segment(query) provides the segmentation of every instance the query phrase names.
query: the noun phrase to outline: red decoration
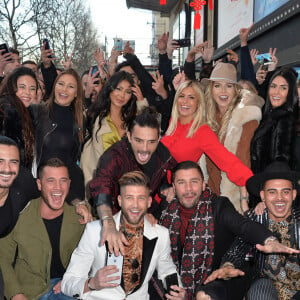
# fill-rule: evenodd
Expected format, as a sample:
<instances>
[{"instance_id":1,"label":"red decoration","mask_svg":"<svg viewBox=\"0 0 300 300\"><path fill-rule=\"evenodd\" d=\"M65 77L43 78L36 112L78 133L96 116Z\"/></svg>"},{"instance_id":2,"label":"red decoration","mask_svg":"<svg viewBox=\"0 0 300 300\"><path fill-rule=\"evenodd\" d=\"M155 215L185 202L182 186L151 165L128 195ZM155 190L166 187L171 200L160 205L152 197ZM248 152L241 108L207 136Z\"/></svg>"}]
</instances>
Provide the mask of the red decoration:
<instances>
[{"instance_id":1,"label":"red decoration","mask_svg":"<svg viewBox=\"0 0 300 300\"><path fill-rule=\"evenodd\" d=\"M206 1L198 0L192 0L195 2L191 2L190 5L192 7L194 7L194 9L196 12L194 19L194 29L200 29L201 23L201 16L199 11L201 10L204 5L206 5ZM213 0L209 0L209 7L211 11L213 8Z\"/></svg>"},{"instance_id":2,"label":"red decoration","mask_svg":"<svg viewBox=\"0 0 300 300\"><path fill-rule=\"evenodd\" d=\"M166 5L166 0L160 0L160 5Z\"/></svg>"}]
</instances>

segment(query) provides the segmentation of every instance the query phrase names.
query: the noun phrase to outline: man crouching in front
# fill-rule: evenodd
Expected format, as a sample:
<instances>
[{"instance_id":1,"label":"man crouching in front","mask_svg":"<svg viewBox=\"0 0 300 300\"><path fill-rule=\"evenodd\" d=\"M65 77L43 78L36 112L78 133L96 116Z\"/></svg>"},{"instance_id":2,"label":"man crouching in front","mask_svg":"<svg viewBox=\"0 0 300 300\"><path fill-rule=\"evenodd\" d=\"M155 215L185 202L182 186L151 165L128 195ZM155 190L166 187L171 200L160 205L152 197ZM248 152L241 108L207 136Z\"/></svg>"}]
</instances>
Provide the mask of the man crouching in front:
<instances>
[{"instance_id":1,"label":"man crouching in front","mask_svg":"<svg viewBox=\"0 0 300 300\"><path fill-rule=\"evenodd\" d=\"M84 299L99 299L103 300L118 299L149 299L148 284L155 269L157 269L159 279L164 280L169 275L176 273L176 268L171 258L170 241L168 230L160 225L152 226L145 216L152 202L149 192L149 179L141 171L135 171L124 174L119 180L120 192L117 200L122 210L113 217L118 230L123 233L128 242L125 251L124 257L120 256L114 258L112 264L108 263L110 254L107 255L107 247L98 245L101 231L101 224L97 221L88 224L79 244L73 253L71 260L62 282L62 291L67 295ZM180 300L185 298L185 290L177 285L171 285L172 290L166 295L167 299ZM104 216L102 220L112 217Z\"/></svg>"}]
</instances>

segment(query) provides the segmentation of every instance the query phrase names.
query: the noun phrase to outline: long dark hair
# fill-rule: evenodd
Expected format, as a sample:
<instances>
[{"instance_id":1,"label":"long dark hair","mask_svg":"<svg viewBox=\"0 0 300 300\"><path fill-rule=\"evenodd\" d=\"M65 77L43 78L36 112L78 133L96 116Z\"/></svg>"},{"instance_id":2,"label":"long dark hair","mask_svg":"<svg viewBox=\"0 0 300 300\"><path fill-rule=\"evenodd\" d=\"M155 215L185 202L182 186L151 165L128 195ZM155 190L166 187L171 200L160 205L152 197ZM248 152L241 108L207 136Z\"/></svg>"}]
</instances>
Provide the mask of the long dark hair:
<instances>
[{"instance_id":1,"label":"long dark hair","mask_svg":"<svg viewBox=\"0 0 300 300\"><path fill-rule=\"evenodd\" d=\"M87 115L87 121L88 139L93 137L92 130L93 132L93 126L97 117L99 116L99 129L100 131L102 121L105 117L109 115L111 106L111 102L110 95L113 90L115 90L119 83L125 80L129 82L131 86L134 86L134 82L131 75L125 71L121 71L115 73L108 81L102 90L100 94L96 100L91 106L88 110ZM133 93L130 99L127 104L122 107L121 112L121 116L123 123L124 128L128 127L128 126L136 116L137 109L136 102L136 98Z\"/></svg>"},{"instance_id":2,"label":"long dark hair","mask_svg":"<svg viewBox=\"0 0 300 300\"><path fill-rule=\"evenodd\" d=\"M297 116L298 108L298 99L297 82L297 78L296 73L293 69L284 67L276 72L274 74L271 78L269 83L265 106L264 105L263 115L268 114L271 110L272 112L272 106L270 101L269 92L270 86L275 78L278 76L281 76L287 81L288 85L288 92L286 102L278 108L294 113L295 117Z\"/></svg>"},{"instance_id":3,"label":"long dark hair","mask_svg":"<svg viewBox=\"0 0 300 300\"><path fill-rule=\"evenodd\" d=\"M77 83L77 95L71 103L70 106L72 107L74 116L75 122L79 128L78 135L78 137L81 144L83 141L83 99L84 97L83 90L80 77L77 72L73 69L69 69L62 72L56 77L51 94L49 98L48 103L49 112L53 114L53 107L55 100L55 88L58 81L63 75L70 75L74 77Z\"/></svg>"},{"instance_id":4,"label":"long dark hair","mask_svg":"<svg viewBox=\"0 0 300 300\"><path fill-rule=\"evenodd\" d=\"M33 156L34 134L33 124L32 119L28 110L20 99L16 95L18 89L17 84L18 79L22 76L29 76L33 78L36 83L36 87L38 87L38 82L34 72L30 69L26 67L19 67L13 71L7 76L6 76L1 85L0 90L0 97L9 97L9 100L12 106L16 108L17 111L20 116L22 125L22 135L24 143L25 159L25 164L31 163Z\"/></svg>"}]
</instances>

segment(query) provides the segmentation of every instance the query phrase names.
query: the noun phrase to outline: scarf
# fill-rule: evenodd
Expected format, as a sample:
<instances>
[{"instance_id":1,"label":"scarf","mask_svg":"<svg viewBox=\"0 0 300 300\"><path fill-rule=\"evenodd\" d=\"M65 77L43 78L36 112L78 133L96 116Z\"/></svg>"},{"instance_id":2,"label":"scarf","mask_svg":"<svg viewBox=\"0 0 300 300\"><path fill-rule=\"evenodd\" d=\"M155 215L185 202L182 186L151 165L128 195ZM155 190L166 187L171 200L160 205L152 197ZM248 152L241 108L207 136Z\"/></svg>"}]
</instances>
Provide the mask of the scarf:
<instances>
[{"instance_id":1,"label":"scarf","mask_svg":"<svg viewBox=\"0 0 300 300\"><path fill-rule=\"evenodd\" d=\"M144 220L137 226L132 226L124 221L124 217L122 214L120 221L120 230L128 240L128 246L125 247L125 255L124 257L122 274L124 282L124 288L127 296L134 288L140 284L141 267L142 263L143 242Z\"/></svg>"},{"instance_id":2,"label":"scarf","mask_svg":"<svg viewBox=\"0 0 300 300\"><path fill-rule=\"evenodd\" d=\"M205 190L200 197L195 210L190 219L187 229L183 249L181 249L180 236L181 220L180 216L179 201L175 198L163 212L160 220L160 224L168 228L171 241L171 254L174 262L181 277L183 285L187 292L189 300L193 299L195 290L197 286L203 283L211 271L214 252L214 228L212 206L212 200L216 197L209 190Z\"/></svg>"}]
</instances>

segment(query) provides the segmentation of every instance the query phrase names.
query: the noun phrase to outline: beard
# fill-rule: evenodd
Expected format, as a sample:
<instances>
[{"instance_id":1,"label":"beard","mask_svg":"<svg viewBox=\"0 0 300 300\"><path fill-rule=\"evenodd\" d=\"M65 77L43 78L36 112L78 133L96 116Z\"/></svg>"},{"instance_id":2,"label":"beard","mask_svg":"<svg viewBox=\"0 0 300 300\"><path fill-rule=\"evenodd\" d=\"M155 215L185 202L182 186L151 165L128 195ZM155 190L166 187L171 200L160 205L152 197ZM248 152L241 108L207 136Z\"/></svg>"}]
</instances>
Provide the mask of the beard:
<instances>
[{"instance_id":1,"label":"beard","mask_svg":"<svg viewBox=\"0 0 300 300\"><path fill-rule=\"evenodd\" d=\"M63 207L64 201L63 201L61 206L56 208L57 207L53 207L50 202L48 198L49 198L45 193L41 192L41 197L43 201L49 208L50 209L54 211L58 211Z\"/></svg>"},{"instance_id":2,"label":"beard","mask_svg":"<svg viewBox=\"0 0 300 300\"><path fill-rule=\"evenodd\" d=\"M7 181L7 183L5 179L6 178L2 178L0 181L0 188L7 188L11 187L11 186L13 183L16 177L17 173L15 172L0 172L0 174L5 175L15 175L15 178L11 179L10 177Z\"/></svg>"},{"instance_id":3,"label":"beard","mask_svg":"<svg viewBox=\"0 0 300 300\"><path fill-rule=\"evenodd\" d=\"M143 212L137 220L132 220L132 219L127 212L128 211L122 211L122 213L124 217L124 218L128 224L135 226L141 223L142 219L143 219L147 212L147 210Z\"/></svg>"}]
</instances>

